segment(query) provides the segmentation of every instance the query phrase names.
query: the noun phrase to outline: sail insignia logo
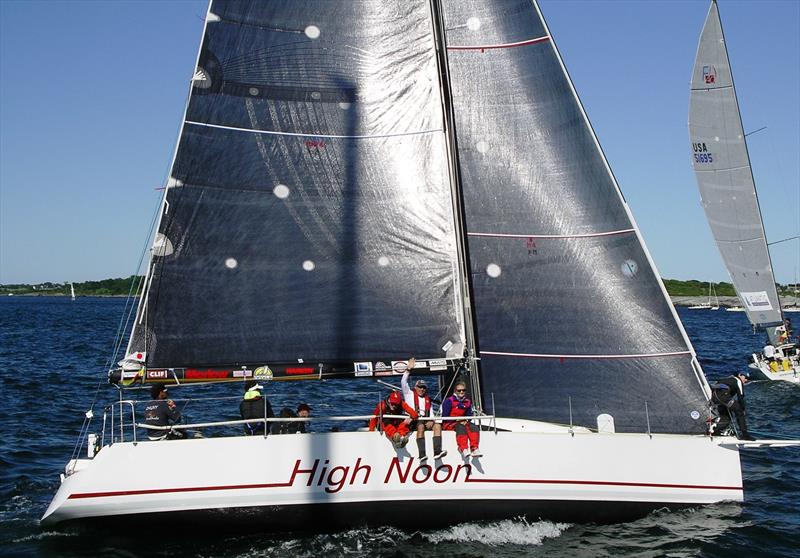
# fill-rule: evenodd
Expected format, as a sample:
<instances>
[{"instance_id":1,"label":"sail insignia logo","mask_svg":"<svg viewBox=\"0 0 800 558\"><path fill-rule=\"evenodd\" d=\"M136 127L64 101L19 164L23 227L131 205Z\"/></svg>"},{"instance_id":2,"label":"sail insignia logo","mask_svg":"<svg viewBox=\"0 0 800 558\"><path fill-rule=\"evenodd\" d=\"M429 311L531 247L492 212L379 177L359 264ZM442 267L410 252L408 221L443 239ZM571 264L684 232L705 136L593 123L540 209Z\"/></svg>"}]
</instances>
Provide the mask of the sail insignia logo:
<instances>
[{"instance_id":1,"label":"sail insignia logo","mask_svg":"<svg viewBox=\"0 0 800 558\"><path fill-rule=\"evenodd\" d=\"M712 65L707 66L703 66L703 79L705 84L716 84L716 68Z\"/></svg>"},{"instance_id":2,"label":"sail insignia logo","mask_svg":"<svg viewBox=\"0 0 800 558\"><path fill-rule=\"evenodd\" d=\"M306 140L305 143L306 148L310 150L313 149L324 149L326 146L324 139L320 137L313 137Z\"/></svg>"},{"instance_id":3,"label":"sail insignia logo","mask_svg":"<svg viewBox=\"0 0 800 558\"><path fill-rule=\"evenodd\" d=\"M273 379L273 372L268 365L264 365L255 369L253 378L258 379L269 380Z\"/></svg>"}]
</instances>

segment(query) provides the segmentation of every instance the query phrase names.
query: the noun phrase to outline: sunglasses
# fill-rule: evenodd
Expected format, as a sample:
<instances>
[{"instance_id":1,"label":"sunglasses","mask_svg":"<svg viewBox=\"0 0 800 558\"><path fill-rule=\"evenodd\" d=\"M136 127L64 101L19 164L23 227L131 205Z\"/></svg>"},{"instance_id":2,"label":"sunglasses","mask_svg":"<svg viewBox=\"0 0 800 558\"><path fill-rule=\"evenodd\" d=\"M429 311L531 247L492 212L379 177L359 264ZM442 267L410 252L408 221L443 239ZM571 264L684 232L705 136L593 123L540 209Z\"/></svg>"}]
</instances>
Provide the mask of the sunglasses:
<instances>
[{"instance_id":1,"label":"sunglasses","mask_svg":"<svg viewBox=\"0 0 800 558\"><path fill-rule=\"evenodd\" d=\"M458 389L454 391L457 393L463 393L467 391L464 389Z\"/></svg>"}]
</instances>

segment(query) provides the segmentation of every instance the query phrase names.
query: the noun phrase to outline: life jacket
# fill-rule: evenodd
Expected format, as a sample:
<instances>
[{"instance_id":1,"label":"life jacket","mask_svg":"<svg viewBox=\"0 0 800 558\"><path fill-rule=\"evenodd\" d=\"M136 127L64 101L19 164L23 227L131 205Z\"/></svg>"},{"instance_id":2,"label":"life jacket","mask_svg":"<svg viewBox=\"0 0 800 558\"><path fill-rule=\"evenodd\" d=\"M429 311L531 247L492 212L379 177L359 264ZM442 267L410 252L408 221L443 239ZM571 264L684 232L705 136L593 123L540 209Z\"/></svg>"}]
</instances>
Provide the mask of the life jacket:
<instances>
[{"instance_id":1,"label":"life jacket","mask_svg":"<svg viewBox=\"0 0 800 558\"><path fill-rule=\"evenodd\" d=\"M401 423L404 419L390 418L384 418L383 415L399 415L403 414L402 406L400 404L397 409L392 409L387 401L383 400L375 409L374 414L381 415L381 419L384 424L397 425Z\"/></svg>"},{"instance_id":2,"label":"life jacket","mask_svg":"<svg viewBox=\"0 0 800 558\"><path fill-rule=\"evenodd\" d=\"M450 416L456 417L461 416L465 416L471 411L472 407L472 403L470 399L466 397L460 400L454 395L452 395L448 398L451 403L451 409Z\"/></svg>"},{"instance_id":3,"label":"life jacket","mask_svg":"<svg viewBox=\"0 0 800 558\"><path fill-rule=\"evenodd\" d=\"M418 418L416 411L409 406L403 401L396 410L391 409L387 401L383 399L375 408L372 414L380 416L380 421L385 424L397 426L405 420L404 418L386 418L382 415L399 415L408 414L413 420ZM374 430L379 423L379 417L375 417L370 420L369 427L370 431Z\"/></svg>"},{"instance_id":4,"label":"life jacket","mask_svg":"<svg viewBox=\"0 0 800 558\"><path fill-rule=\"evenodd\" d=\"M421 397L417 394L416 390L413 390L414 404L414 409L419 416L430 416L431 405L431 401L428 395Z\"/></svg>"}]
</instances>

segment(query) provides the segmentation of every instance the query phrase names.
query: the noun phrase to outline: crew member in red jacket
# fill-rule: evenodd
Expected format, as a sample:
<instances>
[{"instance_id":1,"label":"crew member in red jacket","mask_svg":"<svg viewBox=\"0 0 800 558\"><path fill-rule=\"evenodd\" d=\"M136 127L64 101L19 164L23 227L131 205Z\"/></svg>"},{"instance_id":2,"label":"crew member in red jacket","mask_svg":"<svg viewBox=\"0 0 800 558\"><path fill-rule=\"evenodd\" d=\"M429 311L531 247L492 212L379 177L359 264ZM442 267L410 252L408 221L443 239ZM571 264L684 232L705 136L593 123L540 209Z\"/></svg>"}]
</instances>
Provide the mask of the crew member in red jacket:
<instances>
[{"instance_id":1,"label":"crew member in red jacket","mask_svg":"<svg viewBox=\"0 0 800 558\"><path fill-rule=\"evenodd\" d=\"M464 459L471 457L481 457L482 454L479 449L479 431L469 420L444 421L444 430L455 430L458 449ZM472 401L466 396L466 384L460 380L454 387L454 394L443 401L442 408L442 417L473 417Z\"/></svg>"},{"instance_id":2,"label":"crew member in red jacket","mask_svg":"<svg viewBox=\"0 0 800 558\"><path fill-rule=\"evenodd\" d=\"M405 403L400 393L394 390L388 397L377 405L373 412L374 417L370 420L369 427L369 431L374 431L379 424L381 429L397 448L403 447L407 444L410 431L409 424L418 418L417 412ZM384 415L400 415L407 414L408 418L385 418Z\"/></svg>"},{"instance_id":3,"label":"crew member in red jacket","mask_svg":"<svg viewBox=\"0 0 800 558\"><path fill-rule=\"evenodd\" d=\"M416 381L413 390L409 385L409 379L410 371L415 367L416 361L413 357L408 360L407 368L401 379L401 389L403 394L404 402L415 410L421 419L410 424L409 429L417 431L417 441L419 461L423 463L427 461L424 435L426 430L431 430L433 435L434 460L442 459L448 452L442 449L442 423L432 420L431 401L427 391L427 383L421 379Z\"/></svg>"}]
</instances>

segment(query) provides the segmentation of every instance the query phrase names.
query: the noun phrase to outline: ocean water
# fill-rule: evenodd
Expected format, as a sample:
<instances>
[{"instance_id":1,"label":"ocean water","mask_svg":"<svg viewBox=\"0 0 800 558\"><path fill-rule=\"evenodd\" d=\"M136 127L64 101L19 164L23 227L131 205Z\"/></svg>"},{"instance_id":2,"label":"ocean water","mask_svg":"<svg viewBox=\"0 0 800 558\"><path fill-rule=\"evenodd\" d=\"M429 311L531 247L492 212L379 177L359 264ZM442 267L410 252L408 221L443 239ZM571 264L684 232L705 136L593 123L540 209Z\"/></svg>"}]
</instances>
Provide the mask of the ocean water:
<instances>
[{"instance_id":1,"label":"ocean water","mask_svg":"<svg viewBox=\"0 0 800 558\"><path fill-rule=\"evenodd\" d=\"M201 556L205 557L338 556L482 556L505 557L702 556L715 557L800 556L800 448L750 449L742 452L746 502L727 503L676 512L656 512L638 521L614 525L569 525L520 518L494 522L473 522L437 530L404 531L389 527L318 534L225 535L178 530L167 524L156 530L143 530L132 523L129 531L113 532L85 527L42 530L38 522L58 486L58 475L72 451L83 414L97 395L99 402L107 402L114 392L105 386L104 371L125 302L115 298L57 298L1 297L0 306L0 556ZM744 313L680 309L681 317L709 378L725 376L746 367L746 355L761 348L761 335L753 335ZM755 382L748 386L747 394L750 429L761 437L800 437L800 384ZM315 400L312 385L304 382L282 385L275 398L284 401ZM367 386L354 400L369 409L379 394Z\"/></svg>"}]
</instances>

